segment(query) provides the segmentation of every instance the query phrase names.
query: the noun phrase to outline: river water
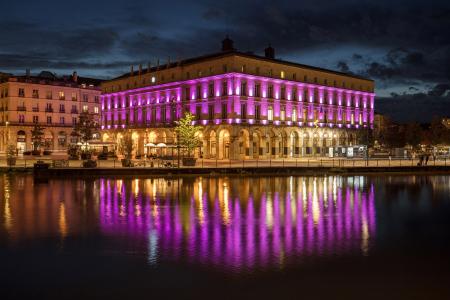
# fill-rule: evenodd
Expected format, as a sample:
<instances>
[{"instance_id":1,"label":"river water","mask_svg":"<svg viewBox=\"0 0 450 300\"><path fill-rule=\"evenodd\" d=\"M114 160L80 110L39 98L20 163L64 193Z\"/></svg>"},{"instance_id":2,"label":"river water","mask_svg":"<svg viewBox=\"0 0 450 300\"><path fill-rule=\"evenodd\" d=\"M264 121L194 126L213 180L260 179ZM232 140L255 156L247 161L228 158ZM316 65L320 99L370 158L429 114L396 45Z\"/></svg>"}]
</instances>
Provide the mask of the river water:
<instances>
[{"instance_id":1,"label":"river water","mask_svg":"<svg viewBox=\"0 0 450 300\"><path fill-rule=\"evenodd\" d=\"M4 175L0 176L0 286L2 299L29 297L46 299L87 298L127 299L155 295L201 298L241 297L252 298L264 296L305 298L322 297L344 298L443 299L450 295L450 176L397 176L236 177L130 178L71 179L67 177L36 183L31 175Z\"/></svg>"}]
</instances>

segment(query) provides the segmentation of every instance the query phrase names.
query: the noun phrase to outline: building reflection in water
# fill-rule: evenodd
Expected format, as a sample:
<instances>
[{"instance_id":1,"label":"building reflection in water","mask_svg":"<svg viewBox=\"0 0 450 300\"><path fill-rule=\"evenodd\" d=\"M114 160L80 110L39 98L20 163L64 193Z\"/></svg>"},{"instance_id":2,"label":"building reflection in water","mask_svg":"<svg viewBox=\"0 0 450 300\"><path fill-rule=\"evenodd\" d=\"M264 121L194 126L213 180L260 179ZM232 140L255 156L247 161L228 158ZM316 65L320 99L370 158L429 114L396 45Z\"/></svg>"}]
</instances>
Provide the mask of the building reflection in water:
<instances>
[{"instance_id":1,"label":"building reflection in water","mask_svg":"<svg viewBox=\"0 0 450 300\"><path fill-rule=\"evenodd\" d=\"M356 251L368 256L376 233L374 186L365 182L365 177L335 177L303 177L227 178L221 177L171 180L161 179L146 179L124 180L102 179L99 184L99 220L102 233L111 236L126 236L131 239L147 241L148 264L156 264L160 261L175 261L180 260L239 271L277 266L282 267L291 261L300 261L309 257L346 254Z\"/></svg>"}]
</instances>

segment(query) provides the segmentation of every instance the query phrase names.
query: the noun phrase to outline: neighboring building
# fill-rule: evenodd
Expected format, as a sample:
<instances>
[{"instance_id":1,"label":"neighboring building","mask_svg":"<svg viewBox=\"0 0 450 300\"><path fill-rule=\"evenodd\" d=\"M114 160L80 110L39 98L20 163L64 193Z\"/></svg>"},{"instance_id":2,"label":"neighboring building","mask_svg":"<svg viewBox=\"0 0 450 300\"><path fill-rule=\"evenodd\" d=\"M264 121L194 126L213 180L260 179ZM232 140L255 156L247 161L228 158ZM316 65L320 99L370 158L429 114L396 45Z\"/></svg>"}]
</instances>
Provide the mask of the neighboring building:
<instances>
[{"instance_id":1,"label":"neighboring building","mask_svg":"<svg viewBox=\"0 0 450 300\"><path fill-rule=\"evenodd\" d=\"M93 114L95 119L99 122L100 111L100 80L79 77L75 71L72 76L58 77L52 73L45 71L36 76L31 76L28 70L26 75L20 76L4 76L0 82L0 151L4 152L8 144L14 144L20 153L26 150L32 150L32 142L31 131L36 123L44 127L46 146L49 150L60 151L65 150L70 142L75 142L76 137L71 136L74 124L78 119L80 112L85 111Z\"/></svg>"},{"instance_id":2,"label":"neighboring building","mask_svg":"<svg viewBox=\"0 0 450 300\"><path fill-rule=\"evenodd\" d=\"M265 48L265 57L236 51L231 40L227 38L222 43L222 52L190 59L139 69L109 81L102 83L102 125L104 142L119 142L125 130L131 130L138 154L147 153L147 144L175 144L176 138L173 128L176 120L183 116L184 112L189 111L197 117L197 123L204 127L201 135L203 143L199 152L206 158L230 159L293 157L342 153L340 147L357 144L362 128L373 127L374 113L374 81L361 77L276 59L273 47Z\"/></svg>"}]
</instances>

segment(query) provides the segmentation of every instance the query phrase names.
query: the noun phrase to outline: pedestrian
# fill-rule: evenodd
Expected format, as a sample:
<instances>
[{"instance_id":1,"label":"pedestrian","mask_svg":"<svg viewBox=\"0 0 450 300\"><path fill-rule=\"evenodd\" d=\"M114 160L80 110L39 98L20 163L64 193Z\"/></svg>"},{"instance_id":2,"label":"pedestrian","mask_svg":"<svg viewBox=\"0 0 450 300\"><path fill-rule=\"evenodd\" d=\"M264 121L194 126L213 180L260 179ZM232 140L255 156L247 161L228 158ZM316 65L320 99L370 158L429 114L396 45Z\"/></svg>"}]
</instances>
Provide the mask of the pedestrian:
<instances>
[{"instance_id":1,"label":"pedestrian","mask_svg":"<svg viewBox=\"0 0 450 300\"><path fill-rule=\"evenodd\" d=\"M424 158L423 154L421 154L420 153L419 158L418 166L422 166Z\"/></svg>"},{"instance_id":2,"label":"pedestrian","mask_svg":"<svg viewBox=\"0 0 450 300\"><path fill-rule=\"evenodd\" d=\"M427 165L429 158L429 154L427 154L425 158L425 165Z\"/></svg>"}]
</instances>

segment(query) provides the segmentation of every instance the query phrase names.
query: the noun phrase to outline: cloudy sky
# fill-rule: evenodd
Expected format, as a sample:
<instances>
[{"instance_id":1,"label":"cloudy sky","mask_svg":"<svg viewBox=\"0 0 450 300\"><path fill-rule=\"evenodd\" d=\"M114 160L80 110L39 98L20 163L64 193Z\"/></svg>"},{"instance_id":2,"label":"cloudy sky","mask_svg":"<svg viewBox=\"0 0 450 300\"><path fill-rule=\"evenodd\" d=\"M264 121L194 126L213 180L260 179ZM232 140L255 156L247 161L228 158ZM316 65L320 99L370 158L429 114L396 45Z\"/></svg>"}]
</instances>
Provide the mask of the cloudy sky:
<instances>
[{"instance_id":1,"label":"cloudy sky","mask_svg":"<svg viewBox=\"0 0 450 300\"><path fill-rule=\"evenodd\" d=\"M0 71L21 74L29 67L34 74L45 69L61 74L77 70L80 75L111 78L129 70L131 64L155 62L158 57L164 63L170 55L171 59L185 58L218 51L223 38L227 33L233 39L238 50L259 53L270 43L274 46L278 58L366 76L375 79L380 111L403 121L414 119L427 122L434 114L450 115L450 1L381 0L375 1L356 0L258 1L254 0L200 1L120 1L116 0L98 1L23 0L8 3L7 8L0 10ZM404 106L409 106L409 110L403 111Z\"/></svg>"}]
</instances>

